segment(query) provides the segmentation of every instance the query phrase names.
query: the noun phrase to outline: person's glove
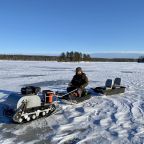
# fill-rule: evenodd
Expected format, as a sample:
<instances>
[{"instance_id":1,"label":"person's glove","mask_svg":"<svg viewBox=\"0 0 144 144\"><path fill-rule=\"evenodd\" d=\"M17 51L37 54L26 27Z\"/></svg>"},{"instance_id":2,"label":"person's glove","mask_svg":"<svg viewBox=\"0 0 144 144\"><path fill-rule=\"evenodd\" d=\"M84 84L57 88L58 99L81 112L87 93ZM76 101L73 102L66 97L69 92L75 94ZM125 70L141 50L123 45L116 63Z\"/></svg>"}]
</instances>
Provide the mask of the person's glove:
<instances>
[{"instance_id":1,"label":"person's glove","mask_svg":"<svg viewBox=\"0 0 144 144\"><path fill-rule=\"evenodd\" d=\"M83 90L83 86L80 86L80 89Z\"/></svg>"}]
</instances>

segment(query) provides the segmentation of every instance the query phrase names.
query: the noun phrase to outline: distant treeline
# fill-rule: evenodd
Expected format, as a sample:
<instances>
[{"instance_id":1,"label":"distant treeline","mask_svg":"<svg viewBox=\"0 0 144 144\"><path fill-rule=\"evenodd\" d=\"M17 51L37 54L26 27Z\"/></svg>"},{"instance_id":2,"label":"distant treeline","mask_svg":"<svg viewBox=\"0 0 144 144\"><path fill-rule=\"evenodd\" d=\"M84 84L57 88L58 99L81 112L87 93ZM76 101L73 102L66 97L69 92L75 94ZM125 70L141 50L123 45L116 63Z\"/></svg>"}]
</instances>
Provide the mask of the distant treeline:
<instances>
[{"instance_id":1,"label":"distant treeline","mask_svg":"<svg viewBox=\"0 0 144 144\"><path fill-rule=\"evenodd\" d=\"M137 59L123 58L92 58L89 54L85 54L77 52L70 51L72 52L61 53L61 55L59 57L59 61L65 62L74 61L72 62L79 61L87 61L96 62L94 61L99 62L137 62Z\"/></svg>"},{"instance_id":2,"label":"distant treeline","mask_svg":"<svg viewBox=\"0 0 144 144\"><path fill-rule=\"evenodd\" d=\"M127 58L92 58L92 61L103 62L137 62L137 59Z\"/></svg>"},{"instance_id":3,"label":"distant treeline","mask_svg":"<svg viewBox=\"0 0 144 144\"><path fill-rule=\"evenodd\" d=\"M78 52L65 52L67 53L63 53L59 56L44 56L38 55L40 56L36 55L11 55L1 54L0 56L0 60L15 60L32 61L51 61L68 62L78 62L82 61L99 62L137 62L138 60L138 59L122 58L93 58L89 56L91 55L87 54L83 54ZM141 61L141 58L140 59Z\"/></svg>"},{"instance_id":4,"label":"distant treeline","mask_svg":"<svg viewBox=\"0 0 144 144\"><path fill-rule=\"evenodd\" d=\"M31 61L57 61L58 59L58 57L56 56L45 56L31 55L0 55L0 60L19 60L28 61L26 60Z\"/></svg>"},{"instance_id":5,"label":"distant treeline","mask_svg":"<svg viewBox=\"0 0 144 144\"><path fill-rule=\"evenodd\" d=\"M140 63L144 63L144 56L140 56L138 59L139 64Z\"/></svg>"},{"instance_id":6,"label":"distant treeline","mask_svg":"<svg viewBox=\"0 0 144 144\"><path fill-rule=\"evenodd\" d=\"M84 54L79 52L75 52L71 51L72 52L68 52L64 53L64 51L59 57L59 61L66 62L68 62L73 61L71 62L80 61L92 61L92 59L89 54Z\"/></svg>"}]
</instances>

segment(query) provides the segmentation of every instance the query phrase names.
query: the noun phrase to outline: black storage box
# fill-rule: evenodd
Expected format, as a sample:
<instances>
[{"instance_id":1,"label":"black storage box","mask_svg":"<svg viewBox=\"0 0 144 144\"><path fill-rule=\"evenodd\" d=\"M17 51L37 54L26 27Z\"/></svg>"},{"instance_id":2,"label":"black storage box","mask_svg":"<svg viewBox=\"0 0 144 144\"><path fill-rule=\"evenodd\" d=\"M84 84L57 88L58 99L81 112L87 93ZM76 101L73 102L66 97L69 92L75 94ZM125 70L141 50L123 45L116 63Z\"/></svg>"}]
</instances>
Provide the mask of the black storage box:
<instances>
[{"instance_id":1,"label":"black storage box","mask_svg":"<svg viewBox=\"0 0 144 144\"><path fill-rule=\"evenodd\" d=\"M36 94L41 91L41 88L39 87L32 86L29 86L21 88L21 92L23 95Z\"/></svg>"}]
</instances>

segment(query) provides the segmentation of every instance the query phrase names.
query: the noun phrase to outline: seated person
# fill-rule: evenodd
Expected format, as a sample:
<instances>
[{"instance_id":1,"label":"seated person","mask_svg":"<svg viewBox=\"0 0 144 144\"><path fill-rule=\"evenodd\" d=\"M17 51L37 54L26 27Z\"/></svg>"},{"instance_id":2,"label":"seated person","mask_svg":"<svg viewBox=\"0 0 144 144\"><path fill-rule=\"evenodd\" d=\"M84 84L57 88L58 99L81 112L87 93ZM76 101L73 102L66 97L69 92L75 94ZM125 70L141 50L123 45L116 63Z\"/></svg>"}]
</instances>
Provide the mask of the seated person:
<instances>
[{"instance_id":1,"label":"seated person","mask_svg":"<svg viewBox=\"0 0 144 144\"><path fill-rule=\"evenodd\" d=\"M76 96L80 96L85 92L85 88L88 84L88 79L85 73L84 74L81 67L77 67L76 69L76 73L73 77L73 78L70 83L68 89L67 87L67 92L73 91L73 90L77 89L77 91L73 93L72 94Z\"/></svg>"}]
</instances>

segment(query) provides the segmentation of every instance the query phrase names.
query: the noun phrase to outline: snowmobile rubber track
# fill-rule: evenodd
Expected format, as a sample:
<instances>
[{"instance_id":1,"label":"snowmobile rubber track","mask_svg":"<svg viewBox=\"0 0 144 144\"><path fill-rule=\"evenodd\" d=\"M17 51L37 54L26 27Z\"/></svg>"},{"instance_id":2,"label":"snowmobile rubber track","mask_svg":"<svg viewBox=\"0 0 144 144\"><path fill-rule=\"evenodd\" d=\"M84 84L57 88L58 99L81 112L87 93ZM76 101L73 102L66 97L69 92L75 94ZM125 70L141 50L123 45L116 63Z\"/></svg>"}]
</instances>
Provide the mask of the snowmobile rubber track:
<instances>
[{"instance_id":1,"label":"snowmobile rubber track","mask_svg":"<svg viewBox=\"0 0 144 144\"><path fill-rule=\"evenodd\" d=\"M47 117L51 115L55 112L56 108L57 107L53 104L49 105L46 105L33 108L26 109L25 111L21 111L21 109L20 109L14 114L12 118L14 119L12 120L16 123L20 123L18 124L29 122L43 117ZM37 111L39 114L40 115L37 115Z\"/></svg>"}]
</instances>

